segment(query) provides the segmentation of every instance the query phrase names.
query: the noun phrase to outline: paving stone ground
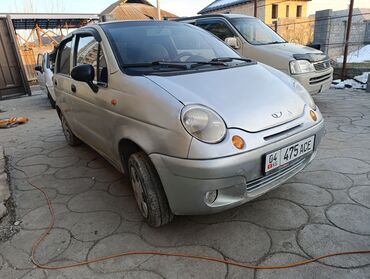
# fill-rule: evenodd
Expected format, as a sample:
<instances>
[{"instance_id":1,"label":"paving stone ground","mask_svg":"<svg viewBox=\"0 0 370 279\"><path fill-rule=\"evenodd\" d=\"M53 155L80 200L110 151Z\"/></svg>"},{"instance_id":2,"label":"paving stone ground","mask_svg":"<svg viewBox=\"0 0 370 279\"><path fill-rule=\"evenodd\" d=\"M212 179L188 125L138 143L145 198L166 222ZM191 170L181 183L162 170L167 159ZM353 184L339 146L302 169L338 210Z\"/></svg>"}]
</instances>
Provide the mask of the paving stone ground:
<instances>
[{"instance_id":1,"label":"paving stone ground","mask_svg":"<svg viewBox=\"0 0 370 279\"><path fill-rule=\"evenodd\" d=\"M0 131L0 145L4 146L9 165L13 195L17 206L17 217L20 222L20 232L6 242L0 243L0 278L218 278L370 278L370 255L343 256L324 260L305 266L282 270L245 270L229 266L185 259L150 256L134 256L61 271L47 271L36 269L30 261L30 251L34 242L48 225L49 213L42 195L31 187L30 182L45 189L52 200L56 216L55 227L36 255L40 262L56 265L79 261L131 250L154 250L193 253L261 265L271 265L286 264L327 253L347 250L370 249L370 93L351 91L330 91L315 98L326 118L326 134L316 160L300 174L278 189L249 204L217 215L176 217L173 223L161 229L150 228L143 222L135 203L129 182L92 149L85 145L75 148L67 146L55 111L50 108L46 96L37 93L32 97L1 102L2 108L8 110L6 114L24 115L30 118L30 122L24 126Z\"/></svg>"}]
</instances>

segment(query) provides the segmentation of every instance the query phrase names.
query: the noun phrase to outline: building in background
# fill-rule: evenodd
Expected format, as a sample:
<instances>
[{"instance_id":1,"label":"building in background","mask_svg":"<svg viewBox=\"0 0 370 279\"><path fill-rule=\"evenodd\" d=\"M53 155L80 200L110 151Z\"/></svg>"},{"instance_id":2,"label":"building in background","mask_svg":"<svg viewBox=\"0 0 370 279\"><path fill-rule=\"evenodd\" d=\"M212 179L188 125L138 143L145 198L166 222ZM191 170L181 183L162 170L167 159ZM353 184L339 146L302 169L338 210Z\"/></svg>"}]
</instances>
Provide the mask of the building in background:
<instances>
[{"instance_id":1,"label":"building in background","mask_svg":"<svg viewBox=\"0 0 370 279\"><path fill-rule=\"evenodd\" d=\"M280 19L295 18L303 18L307 16L307 3L312 0L293 0L289 1L273 0L258 0L258 8L257 13L258 17L268 25L272 25ZM212 3L198 13L202 15L216 13L235 13L253 16L254 14L254 0L217 0Z\"/></svg>"},{"instance_id":2,"label":"building in background","mask_svg":"<svg viewBox=\"0 0 370 279\"><path fill-rule=\"evenodd\" d=\"M151 4L147 1L143 0L119 0L111 5L103 11L100 15L101 21L122 20L151 20L158 19L157 8ZM167 11L161 10L161 14L162 18L176 18L177 16Z\"/></svg>"},{"instance_id":3,"label":"building in background","mask_svg":"<svg viewBox=\"0 0 370 279\"><path fill-rule=\"evenodd\" d=\"M328 54L333 59L343 55L346 30L349 10L334 11L330 9L328 10L316 11L315 33L314 31L314 44L320 45L322 50ZM353 15L349 49L349 53L351 53L359 50L370 43L370 9L358 8L354 8Z\"/></svg>"},{"instance_id":4,"label":"building in background","mask_svg":"<svg viewBox=\"0 0 370 279\"><path fill-rule=\"evenodd\" d=\"M288 41L294 43L298 43L306 45L312 43L313 39L313 31L314 21L307 18L307 7L309 0L293 0L289 1L273 0L258 0L257 5L258 5L257 14L258 17L272 28ZM216 0L198 13L200 14L233 13L254 16L254 0Z\"/></svg>"}]
</instances>

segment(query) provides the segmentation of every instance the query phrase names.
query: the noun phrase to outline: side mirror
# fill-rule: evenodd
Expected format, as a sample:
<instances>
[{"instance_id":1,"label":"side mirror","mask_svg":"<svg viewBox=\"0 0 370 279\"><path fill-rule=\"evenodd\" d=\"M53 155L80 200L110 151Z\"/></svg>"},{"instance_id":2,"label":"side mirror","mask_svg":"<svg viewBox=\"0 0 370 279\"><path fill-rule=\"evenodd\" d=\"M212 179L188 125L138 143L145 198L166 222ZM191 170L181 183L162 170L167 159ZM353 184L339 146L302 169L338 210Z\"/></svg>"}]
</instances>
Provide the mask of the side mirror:
<instances>
[{"instance_id":1,"label":"side mirror","mask_svg":"<svg viewBox=\"0 0 370 279\"><path fill-rule=\"evenodd\" d=\"M93 82L95 78L95 71L92 65L87 64L83 64L75 67L72 69L71 76L74 80L87 83L89 86L93 91L93 92L97 93L99 89L97 85L93 83Z\"/></svg>"},{"instance_id":2,"label":"side mirror","mask_svg":"<svg viewBox=\"0 0 370 279\"><path fill-rule=\"evenodd\" d=\"M42 72L42 66L38 65L35 66L35 71Z\"/></svg>"},{"instance_id":3,"label":"side mirror","mask_svg":"<svg viewBox=\"0 0 370 279\"><path fill-rule=\"evenodd\" d=\"M235 49L239 49L240 47L238 40L236 37L229 37L225 39L225 43L231 47Z\"/></svg>"}]
</instances>

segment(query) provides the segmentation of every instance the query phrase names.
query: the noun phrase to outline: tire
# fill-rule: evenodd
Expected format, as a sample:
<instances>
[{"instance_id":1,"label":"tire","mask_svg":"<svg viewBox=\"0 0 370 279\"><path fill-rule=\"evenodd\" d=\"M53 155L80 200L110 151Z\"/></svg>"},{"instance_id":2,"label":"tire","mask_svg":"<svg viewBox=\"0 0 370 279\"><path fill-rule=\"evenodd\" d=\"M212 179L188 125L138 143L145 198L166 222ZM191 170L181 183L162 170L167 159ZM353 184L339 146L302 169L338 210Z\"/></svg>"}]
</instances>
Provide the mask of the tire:
<instances>
[{"instance_id":1,"label":"tire","mask_svg":"<svg viewBox=\"0 0 370 279\"><path fill-rule=\"evenodd\" d=\"M60 114L60 116L63 132L65 136L66 142L71 146L77 146L81 144L82 143L80 139L75 136L69 126L63 114Z\"/></svg>"},{"instance_id":2,"label":"tire","mask_svg":"<svg viewBox=\"0 0 370 279\"><path fill-rule=\"evenodd\" d=\"M53 109L56 109L56 103L53 99L48 89L47 90L47 94L50 104Z\"/></svg>"},{"instance_id":3,"label":"tire","mask_svg":"<svg viewBox=\"0 0 370 279\"><path fill-rule=\"evenodd\" d=\"M147 155L143 152L139 152L131 155L128 161L129 174L135 197L139 208L142 215L150 226L155 227L161 227L171 222L174 216L169 206L167 198L158 174L154 166Z\"/></svg>"}]
</instances>

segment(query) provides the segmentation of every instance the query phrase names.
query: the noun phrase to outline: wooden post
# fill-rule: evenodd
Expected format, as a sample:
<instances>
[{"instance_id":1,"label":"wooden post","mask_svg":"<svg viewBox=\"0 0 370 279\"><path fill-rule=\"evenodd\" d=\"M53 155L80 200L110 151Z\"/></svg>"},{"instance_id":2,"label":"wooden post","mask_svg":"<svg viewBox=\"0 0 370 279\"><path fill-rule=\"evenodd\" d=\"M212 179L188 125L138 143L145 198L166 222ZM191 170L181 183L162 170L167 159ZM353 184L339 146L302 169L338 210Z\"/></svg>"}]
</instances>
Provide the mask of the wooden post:
<instances>
[{"instance_id":1,"label":"wooden post","mask_svg":"<svg viewBox=\"0 0 370 279\"><path fill-rule=\"evenodd\" d=\"M160 0L157 0L157 16L158 20L161 20L161 11L160 4Z\"/></svg>"},{"instance_id":2,"label":"wooden post","mask_svg":"<svg viewBox=\"0 0 370 279\"><path fill-rule=\"evenodd\" d=\"M346 68L348 53L349 42L350 38L352 22L353 10L354 4L354 0L351 0L350 2L348 19L346 36L345 40L345 44L343 62L341 75L341 79L343 82L346 78Z\"/></svg>"},{"instance_id":3,"label":"wooden post","mask_svg":"<svg viewBox=\"0 0 370 279\"><path fill-rule=\"evenodd\" d=\"M257 4L258 0L254 0L254 17L257 17L257 12L258 8Z\"/></svg>"},{"instance_id":4,"label":"wooden post","mask_svg":"<svg viewBox=\"0 0 370 279\"><path fill-rule=\"evenodd\" d=\"M42 38L40 28L38 24L36 24L36 28L35 26L37 36L38 38L39 44L39 48L42 48L43 46Z\"/></svg>"}]
</instances>

